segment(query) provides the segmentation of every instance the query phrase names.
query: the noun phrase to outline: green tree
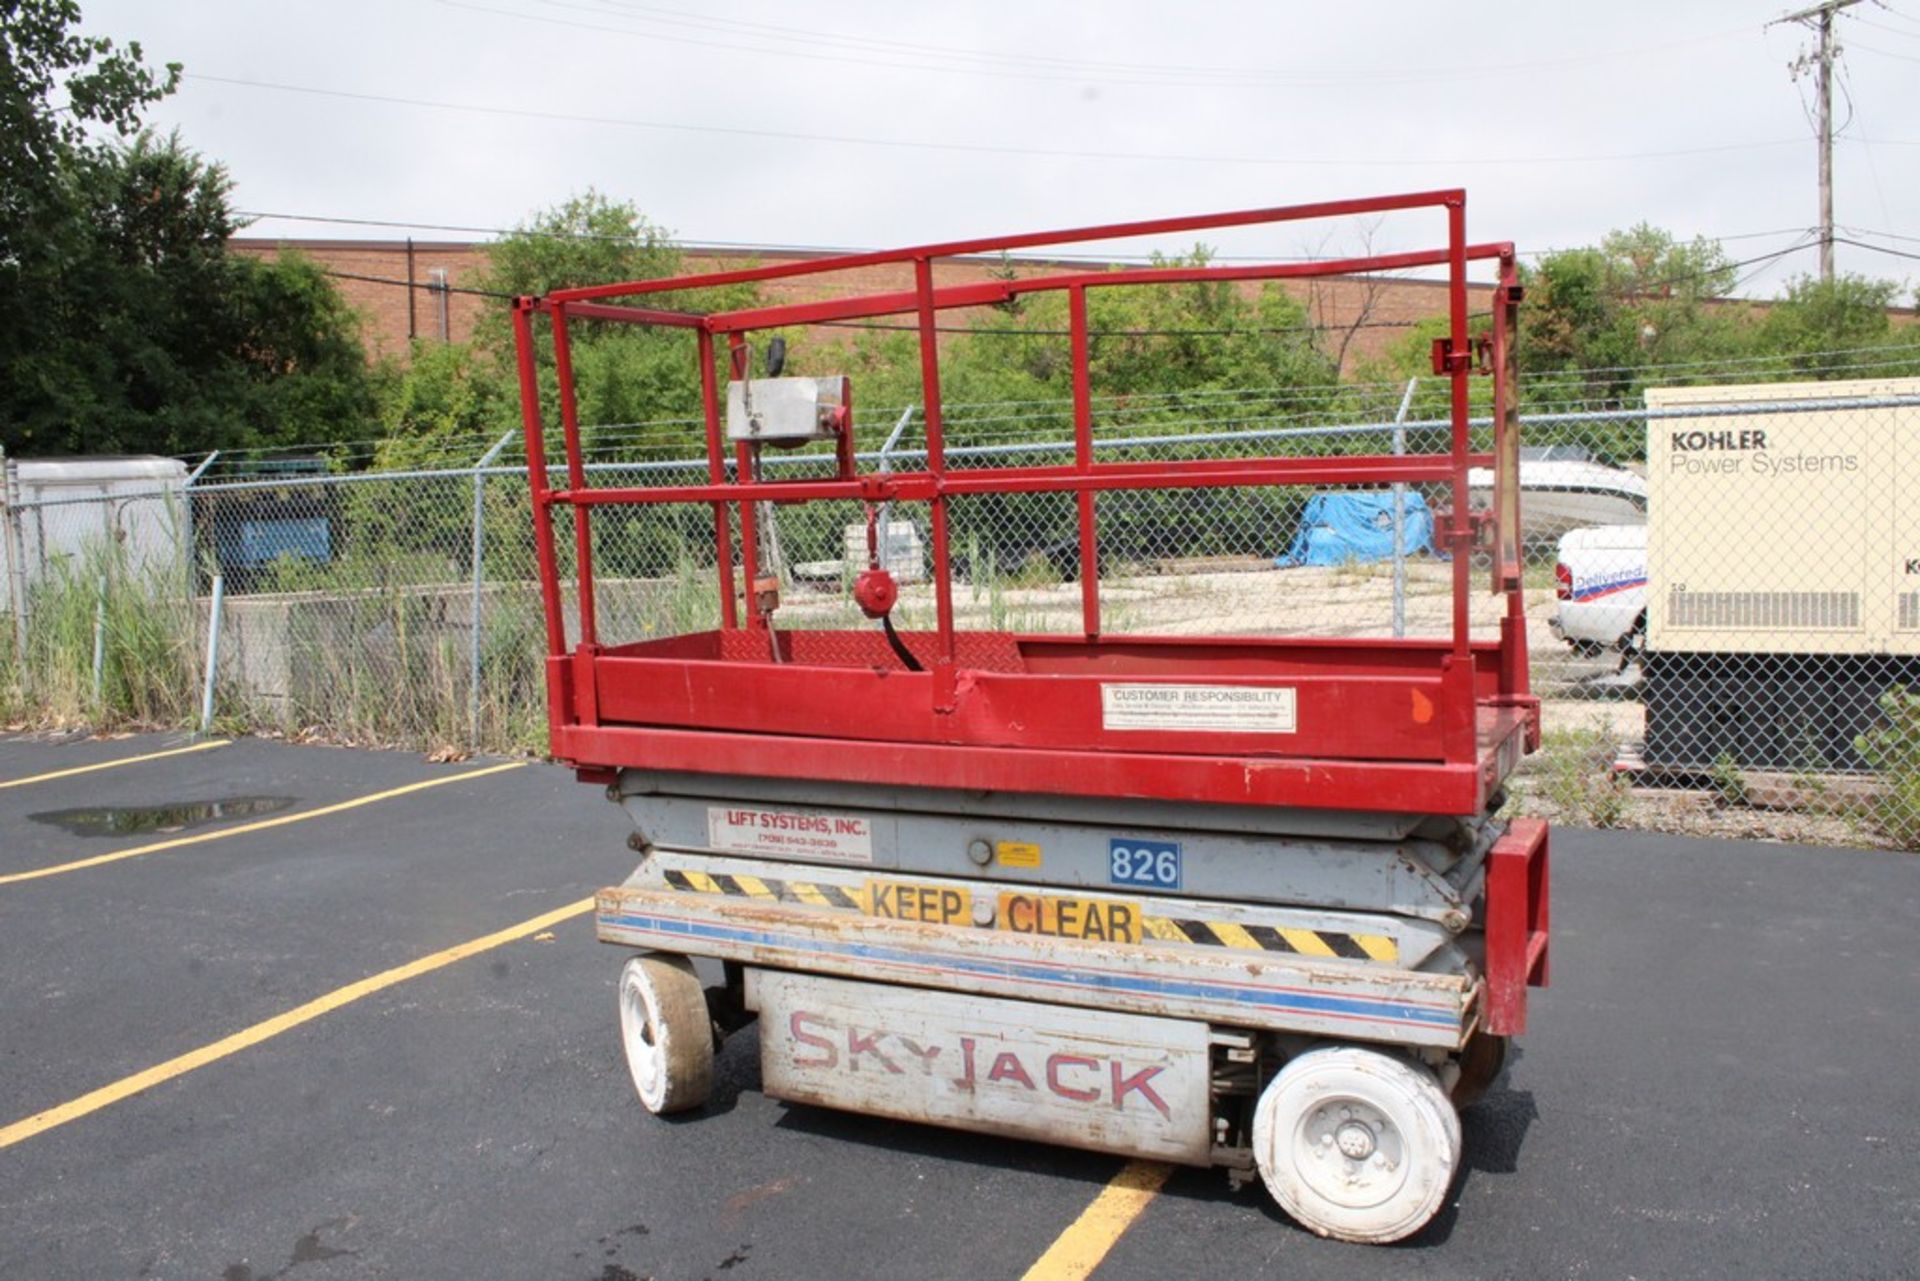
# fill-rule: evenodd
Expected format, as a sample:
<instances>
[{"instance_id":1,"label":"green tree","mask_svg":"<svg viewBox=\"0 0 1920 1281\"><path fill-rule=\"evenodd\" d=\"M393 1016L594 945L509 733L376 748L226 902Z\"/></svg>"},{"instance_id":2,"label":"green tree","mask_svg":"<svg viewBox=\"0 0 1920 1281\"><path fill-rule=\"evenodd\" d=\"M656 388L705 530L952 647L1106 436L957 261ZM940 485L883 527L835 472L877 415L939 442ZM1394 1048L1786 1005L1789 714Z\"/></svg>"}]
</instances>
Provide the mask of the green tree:
<instances>
[{"instance_id":1,"label":"green tree","mask_svg":"<svg viewBox=\"0 0 1920 1281\"><path fill-rule=\"evenodd\" d=\"M0 0L0 272L15 268L38 249L72 210L60 197L67 157L90 149L88 125L108 126L124 138L138 132L140 111L175 90L181 68L174 62L157 71L145 64L140 44L131 41L123 50L110 39L75 32L81 13L75 0ZM65 99L57 105L52 99L57 90Z\"/></svg>"},{"instance_id":2,"label":"green tree","mask_svg":"<svg viewBox=\"0 0 1920 1281\"><path fill-rule=\"evenodd\" d=\"M1522 283L1528 290L1516 355L1531 400L1577 400L1598 406L1619 406L1636 400L1644 386L1643 366L1708 362L1731 354L1739 344L1741 314L1711 304L1735 286L1734 268L1717 242L1702 237L1683 243L1667 232L1644 223L1608 234L1597 247L1567 250L1545 256L1536 267L1522 272Z\"/></svg>"},{"instance_id":3,"label":"green tree","mask_svg":"<svg viewBox=\"0 0 1920 1281\"><path fill-rule=\"evenodd\" d=\"M637 456L663 449L689 455L701 447L699 380L695 338L689 330L583 321L569 325L579 417L588 428L586 444L608 457ZM560 288L669 277L685 271L684 257L665 230L642 215L634 205L591 190L535 215L488 249L488 266L476 286L508 295L541 295ZM705 311L752 305L759 297L756 287L736 286L648 296L645 305L666 309ZM482 318L475 341L504 370L512 370L514 357L508 311L503 307ZM550 424L558 421L557 396L552 379L551 347L544 325L535 324L543 386L543 408Z\"/></svg>"},{"instance_id":4,"label":"green tree","mask_svg":"<svg viewBox=\"0 0 1920 1281\"><path fill-rule=\"evenodd\" d=\"M692 457L704 447L696 341L691 331L577 320L568 327L583 448L595 463ZM385 437L376 457L382 467L462 466L521 421L511 310L502 302L484 312L471 345L416 342L409 365L394 376L383 397L380 417ZM665 232L628 203L591 190L532 216L488 249L488 267L470 284L505 296L543 295L559 288L667 277L685 271L684 257ZM602 571L613 574L668 572L712 519L704 510L674 508L664 519L660 511L608 510L594 521ZM372 498L351 508L364 547L381 547L395 553L455 546L468 528L460 509L390 520ZM541 410L549 432L549 458L558 460L558 392L549 327L535 321ZM702 311L750 304L759 296L752 286L650 296L647 306ZM489 529L502 516L514 535L523 532L524 514L510 505L511 486L496 483L487 487ZM500 461L523 457L516 445ZM489 569L507 562L489 554ZM494 539L503 548L515 540Z\"/></svg>"},{"instance_id":5,"label":"green tree","mask_svg":"<svg viewBox=\"0 0 1920 1281\"><path fill-rule=\"evenodd\" d=\"M591 188L582 194L535 214L487 249L488 267L478 286L510 295L539 295L561 288L659 278L677 273L683 260L666 231L643 216L631 202L616 201ZM494 316L486 332L498 336L506 333L504 313Z\"/></svg>"},{"instance_id":6,"label":"green tree","mask_svg":"<svg viewBox=\"0 0 1920 1281\"><path fill-rule=\"evenodd\" d=\"M11 306L0 321L0 437L11 452L187 452L287 442L331 440L373 417L374 383L359 344L357 322L317 265L293 255L268 262L227 253L226 242L238 225L229 207L231 182L223 167L205 160L173 137L142 135L128 145L69 152L61 161L70 213L57 240L11 264Z\"/></svg>"},{"instance_id":7,"label":"green tree","mask_svg":"<svg viewBox=\"0 0 1920 1281\"><path fill-rule=\"evenodd\" d=\"M1753 325L1748 305L1723 300L1736 283L1735 269L1717 242L1703 237L1683 242L1664 230L1643 223L1607 234L1599 244L1553 252L1519 271L1526 298L1520 310L1515 349L1522 404L1535 409L1610 408L1637 406L1649 380L1673 382L1723 375L1725 359L1750 351ZM1430 343L1448 330L1444 318L1420 323L1394 345L1386 359L1369 365L1362 376L1380 379L1424 378L1413 418L1443 417L1448 409L1444 382L1430 377ZM1581 425L1530 427L1528 443L1577 442L1613 461L1636 459L1644 454L1644 433L1638 427ZM1489 412L1490 380L1474 379L1471 389L1475 414ZM1474 316L1469 327L1476 336L1486 332L1491 322L1483 312Z\"/></svg>"},{"instance_id":8,"label":"green tree","mask_svg":"<svg viewBox=\"0 0 1920 1281\"><path fill-rule=\"evenodd\" d=\"M1126 435L1198 435L1242 428L1291 426L1329 420L1342 399L1336 368L1302 304L1276 285L1251 292L1232 282L1096 287L1088 290L1089 376L1097 437L1110 441ZM1058 291L1027 295L1018 309L982 309L963 331L942 340L940 369L944 434L949 447L1070 442L1073 424L1068 298ZM1113 494L1102 497L1103 550L1116 559L1248 550L1247 539L1284 525L1301 496L1288 489ZM1078 573L1074 499L1069 494L987 495L951 507L956 544L994 555L999 571L1022 571L1034 556L1045 555L1056 573ZM887 413L922 401L918 337L901 317L886 330L864 332L850 350L825 343L807 349L808 361L848 368L855 378L860 404ZM1160 266L1204 266L1211 254L1200 245L1188 255L1153 259ZM1060 452L1028 453L1023 462L1060 462L1072 459L1070 445ZM1321 436L1301 445L1316 451L1342 447ZM1270 441L1242 445L1249 452L1288 448Z\"/></svg>"},{"instance_id":9,"label":"green tree","mask_svg":"<svg viewBox=\"0 0 1920 1281\"><path fill-rule=\"evenodd\" d=\"M1888 375L1920 373L1920 328L1910 325L1895 327L1888 312L1901 291L1896 283L1843 273L1827 283L1805 275L1790 281L1782 299L1769 308L1755 335L1762 351L1781 357L1789 376L1823 378L1850 375L1859 370L1858 348L1890 348L1872 372Z\"/></svg>"},{"instance_id":10,"label":"green tree","mask_svg":"<svg viewBox=\"0 0 1920 1281\"><path fill-rule=\"evenodd\" d=\"M1191 284L1098 287L1088 290L1089 376L1101 412L1133 421L1194 421L1195 406L1181 403L1180 394L1241 390L1283 392L1290 403L1299 403L1301 389L1313 389L1333 399L1338 374L1302 304L1275 285L1251 294L1232 282L1211 281ZM1072 378L1067 298L1058 291L1025 296L1016 312L998 308L981 313L966 330L941 345L941 397L947 405L992 407L1010 402L1053 402L1018 416L1028 437L1057 438L1071 423ZM810 350L810 360L849 363L861 373L863 403L881 406L916 404L922 399L917 338L903 318L897 331L863 334L850 355L838 347ZM1204 245L1189 254L1152 260L1159 267L1204 266L1212 257ZM1005 425L1007 413L988 413L995 427Z\"/></svg>"},{"instance_id":11,"label":"green tree","mask_svg":"<svg viewBox=\"0 0 1920 1281\"><path fill-rule=\"evenodd\" d=\"M382 442L376 452L376 463L383 469L412 469L469 464L505 432L519 423L516 389L491 356L468 344L419 341L414 346L408 368L388 383L380 408Z\"/></svg>"},{"instance_id":12,"label":"green tree","mask_svg":"<svg viewBox=\"0 0 1920 1281\"><path fill-rule=\"evenodd\" d=\"M70 0L0 0L0 264L0 444L11 452L181 452L292 440L332 439L372 413L372 385L353 319L318 268L296 259L265 263L227 255L225 244L236 228L227 173L180 142L139 133L140 111L175 88L180 67L151 68L138 46L76 32L80 9Z\"/></svg>"}]
</instances>

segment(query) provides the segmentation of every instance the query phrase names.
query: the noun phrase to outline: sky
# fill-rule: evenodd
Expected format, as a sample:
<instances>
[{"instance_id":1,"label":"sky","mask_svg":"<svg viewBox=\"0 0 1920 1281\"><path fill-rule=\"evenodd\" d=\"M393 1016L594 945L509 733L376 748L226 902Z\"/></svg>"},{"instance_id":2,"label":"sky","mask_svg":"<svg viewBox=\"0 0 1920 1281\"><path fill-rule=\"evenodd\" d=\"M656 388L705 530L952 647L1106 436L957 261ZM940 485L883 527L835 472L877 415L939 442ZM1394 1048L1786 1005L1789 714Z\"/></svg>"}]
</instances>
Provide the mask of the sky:
<instances>
[{"instance_id":1,"label":"sky","mask_svg":"<svg viewBox=\"0 0 1920 1281\"><path fill-rule=\"evenodd\" d=\"M507 228L590 187L634 205L686 244L862 248L1456 186L1467 189L1470 238L1513 241L1524 255L1595 243L1610 230L1645 221L1683 238L1714 237L1742 267L1740 293L1766 298L1818 264L1809 242L1818 219L1813 76L1789 71L1815 36L1756 0L1541 0L1449 6L1389 0L1337 3L1110 0L969 0L965 3L719 0L82 0L84 31L141 41L149 60L184 63L182 88L147 117L231 171L237 209L263 215L248 234L298 238L486 239L481 229ZM1862 0L1836 19L1842 51L1835 92L1835 234L1876 247L1836 246L1839 270L1920 282L1920 0ZM1284 258L1423 248L1443 243L1444 223L1433 212L1206 235L1217 253ZM1114 254L1187 250L1190 239L1101 246Z\"/></svg>"}]
</instances>

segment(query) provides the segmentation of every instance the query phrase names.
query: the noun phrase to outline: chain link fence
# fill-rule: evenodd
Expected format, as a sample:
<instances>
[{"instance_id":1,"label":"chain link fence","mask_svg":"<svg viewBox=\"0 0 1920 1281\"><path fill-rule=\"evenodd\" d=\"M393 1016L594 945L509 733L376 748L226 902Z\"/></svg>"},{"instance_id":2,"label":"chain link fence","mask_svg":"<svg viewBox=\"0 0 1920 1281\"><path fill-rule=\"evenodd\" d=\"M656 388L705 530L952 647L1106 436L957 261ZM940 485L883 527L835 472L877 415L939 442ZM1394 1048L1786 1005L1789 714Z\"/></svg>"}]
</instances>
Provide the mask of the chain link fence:
<instances>
[{"instance_id":1,"label":"chain link fence","mask_svg":"<svg viewBox=\"0 0 1920 1281\"><path fill-rule=\"evenodd\" d=\"M1509 804L1568 823L1920 847L1920 513L1900 499L1920 472L1920 378L1651 390L1640 408L1567 407L1525 415L1521 477L1533 685L1544 704L1545 744L1516 783ZM13 459L6 464L7 641L0 648L6 719L183 724L200 718L217 576L222 590L211 711L220 726L428 749L540 750L545 740L544 644L525 472L512 434L474 450L466 467L336 474L325 460L282 456L174 478L62 488ZM1101 493L1096 499L1102 634L1430 636L1448 632L1453 568L1434 543L1445 490L1413 486ZM1438 381L1329 398L1268 389L1096 402L1099 456L1121 460L1420 452L1446 447ZM949 503L957 625L980 631L1076 632L1084 625L1074 495L960 496ZM695 504L598 508L590 526L600 639L609 643L715 628L722 591L711 508ZM843 502L758 509L757 559L780 580L780 631L871 629L851 597L854 577L869 564L865 508ZM947 407L949 468L1073 462L1070 404L1036 402ZM894 618L907 638L934 625L929 510L899 502L875 515L880 557L902 586ZM704 481L705 459L648 456L601 428L591 483L640 487ZM926 457L914 409L867 413L892 430L860 466L911 471ZM767 453L765 474L796 478L830 474L830 455ZM565 580L576 552L570 513L561 508L554 533ZM1500 598L1475 593L1475 632L1497 635ZM568 643L578 622L568 586ZM1477 506L1491 477L1474 474Z\"/></svg>"}]
</instances>

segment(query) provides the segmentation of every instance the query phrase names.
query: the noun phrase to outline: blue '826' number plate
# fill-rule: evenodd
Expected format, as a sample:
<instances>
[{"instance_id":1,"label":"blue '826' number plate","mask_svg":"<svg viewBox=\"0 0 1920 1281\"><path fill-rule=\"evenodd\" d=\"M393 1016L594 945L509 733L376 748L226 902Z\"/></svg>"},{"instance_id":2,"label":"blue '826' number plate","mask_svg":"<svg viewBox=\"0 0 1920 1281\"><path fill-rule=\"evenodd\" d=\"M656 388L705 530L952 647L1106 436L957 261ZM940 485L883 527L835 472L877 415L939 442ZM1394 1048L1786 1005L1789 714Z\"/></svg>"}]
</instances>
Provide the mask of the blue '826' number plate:
<instances>
[{"instance_id":1,"label":"blue '826' number plate","mask_svg":"<svg viewBox=\"0 0 1920 1281\"><path fill-rule=\"evenodd\" d=\"M1161 889L1180 889L1182 881L1181 848L1178 842L1130 838L1109 838L1109 880L1112 884Z\"/></svg>"}]
</instances>

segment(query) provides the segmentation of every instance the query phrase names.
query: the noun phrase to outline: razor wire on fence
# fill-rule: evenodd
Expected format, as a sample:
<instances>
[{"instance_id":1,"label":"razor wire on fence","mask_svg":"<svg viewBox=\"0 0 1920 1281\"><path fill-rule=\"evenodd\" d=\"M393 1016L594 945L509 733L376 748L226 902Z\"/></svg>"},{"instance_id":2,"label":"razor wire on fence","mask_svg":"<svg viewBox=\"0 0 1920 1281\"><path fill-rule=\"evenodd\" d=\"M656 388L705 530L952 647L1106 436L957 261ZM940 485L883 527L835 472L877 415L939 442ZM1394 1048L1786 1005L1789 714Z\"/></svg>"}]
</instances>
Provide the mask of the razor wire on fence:
<instances>
[{"instance_id":1,"label":"razor wire on fence","mask_svg":"<svg viewBox=\"0 0 1920 1281\"><path fill-rule=\"evenodd\" d=\"M1511 804L1573 822L1920 846L1920 512L1899 500L1920 478L1920 379L1878 378L1841 383L1652 388L1641 408L1557 408L1523 415L1522 512L1533 687L1543 701L1544 747L1516 783ZM218 628L217 714L224 724L385 744L535 751L544 744L546 623L537 581L527 476L514 433L478 441L466 467L338 473L324 457L279 454L139 485L62 486L15 459L5 469L8 640L0 650L10 716L177 724L194 719L213 626ZM1097 565L1084 566L1072 493L988 494L948 500L956 625L967 630L1069 633L1083 629L1082 573L1098 575L1102 635L1299 635L1365 638L1446 634L1453 569L1434 538L1447 488L1416 485L1101 492ZM1102 457L1163 460L1444 451L1449 425L1413 385L1318 397L1253 390L1095 401L1095 448ZM610 644L717 627L722 591L744 591L733 564L716 564L712 508L694 503L596 508L591 540L600 637ZM865 507L842 501L762 507L755 555L780 585L774 626L784 630L868 628L851 591L869 561ZM1074 461L1070 404L1035 401L946 407L949 470ZM874 515L878 558L902 587L895 617L904 632L933 626L928 506L897 501ZM705 482L707 459L620 451L618 429L588 429L591 484L642 487ZM863 470L914 470L927 457L912 409L874 413L892 432L859 459ZM829 476L832 455L802 451L765 456L769 476ZM555 532L570 621L574 513L558 508ZM1496 635L1502 603L1489 593L1473 602L1476 633ZM1486 506L1491 475L1474 471L1470 499ZM1475 449L1490 447L1490 421L1474 419Z\"/></svg>"}]
</instances>

